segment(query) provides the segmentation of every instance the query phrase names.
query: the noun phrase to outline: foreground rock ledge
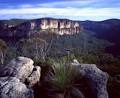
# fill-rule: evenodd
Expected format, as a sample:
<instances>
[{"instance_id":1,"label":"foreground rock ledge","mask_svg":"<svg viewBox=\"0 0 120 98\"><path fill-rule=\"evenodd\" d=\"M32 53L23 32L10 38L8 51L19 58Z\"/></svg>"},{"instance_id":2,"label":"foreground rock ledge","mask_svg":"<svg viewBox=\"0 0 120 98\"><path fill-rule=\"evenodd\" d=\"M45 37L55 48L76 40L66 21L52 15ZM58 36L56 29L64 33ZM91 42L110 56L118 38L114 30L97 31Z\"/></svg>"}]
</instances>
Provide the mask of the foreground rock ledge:
<instances>
[{"instance_id":1,"label":"foreground rock ledge","mask_svg":"<svg viewBox=\"0 0 120 98\"><path fill-rule=\"evenodd\" d=\"M28 89L25 84L24 85L21 81L20 83L20 80L15 77L0 77L0 98L34 98L32 89Z\"/></svg>"},{"instance_id":2,"label":"foreground rock ledge","mask_svg":"<svg viewBox=\"0 0 120 98\"><path fill-rule=\"evenodd\" d=\"M41 73L41 68L38 66L34 66L33 63L34 63L33 60L30 59L25 57L18 57L14 59L6 66L1 68L0 69L0 98L34 98L33 94L33 90L30 88L33 86L38 82L39 82ZM27 85L25 84L26 82L27 80Z\"/></svg>"},{"instance_id":3,"label":"foreground rock ledge","mask_svg":"<svg viewBox=\"0 0 120 98\"><path fill-rule=\"evenodd\" d=\"M108 74L102 71L98 68L97 67L95 64L81 64L76 60L75 60L70 64L76 67L81 76L83 76L88 82L88 83L96 97L97 98L108 98L107 85L107 83L109 76Z\"/></svg>"},{"instance_id":4,"label":"foreground rock ledge","mask_svg":"<svg viewBox=\"0 0 120 98\"><path fill-rule=\"evenodd\" d=\"M34 61L30 59L25 57L18 57L14 59L6 66L4 67L0 70L0 77L10 76L15 77L16 77L22 81L26 81L25 80L32 72L34 67L33 62Z\"/></svg>"},{"instance_id":5,"label":"foreground rock ledge","mask_svg":"<svg viewBox=\"0 0 120 98\"><path fill-rule=\"evenodd\" d=\"M19 57L15 59L14 59L6 66L2 68L0 68L0 98L34 98L34 96L32 88L37 82L40 82L41 70L42 69L38 66L34 66L33 63L34 63L33 60L30 59L25 57ZM80 64L77 60L73 60L75 61L71 63L71 64L76 67L76 68L82 77L83 76L88 81L89 85L91 88L96 97L97 98L108 98L108 94L106 86L107 86L108 76L108 74L104 72L97 68L95 64ZM81 96L80 98L82 98Z\"/></svg>"}]
</instances>

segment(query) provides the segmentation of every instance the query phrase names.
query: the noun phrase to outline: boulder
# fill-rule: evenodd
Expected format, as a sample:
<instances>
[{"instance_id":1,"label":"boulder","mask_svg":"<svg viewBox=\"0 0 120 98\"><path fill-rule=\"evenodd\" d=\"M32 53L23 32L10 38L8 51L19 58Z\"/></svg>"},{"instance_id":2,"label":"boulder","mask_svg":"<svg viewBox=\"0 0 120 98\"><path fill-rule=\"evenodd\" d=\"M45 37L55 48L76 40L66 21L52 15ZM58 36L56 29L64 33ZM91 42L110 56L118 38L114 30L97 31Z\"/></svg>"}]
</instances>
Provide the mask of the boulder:
<instances>
[{"instance_id":1,"label":"boulder","mask_svg":"<svg viewBox=\"0 0 120 98\"><path fill-rule=\"evenodd\" d=\"M3 67L3 65L0 69L0 77L15 77L19 79L20 79L21 82L25 83L31 87L32 86L33 86L38 82L39 82L41 74L41 68L38 66L34 66L33 63L34 63L33 60L30 59L25 57L17 57L17 58L12 60L8 65Z\"/></svg>"},{"instance_id":2,"label":"boulder","mask_svg":"<svg viewBox=\"0 0 120 98\"><path fill-rule=\"evenodd\" d=\"M99 98L108 98L107 86L107 82L109 77L108 74L102 71L98 68L97 67L95 64L81 64L79 63L75 60L76 61L70 64L73 65L76 67L77 67L78 72L79 72L82 77L87 78L85 79L89 82L88 83L96 97Z\"/></svg>"},{"instance_id":3,"label":"boulder","mask_svg":"<svg viewBox=\"0 0 120 98\"><path fill-rule=\"evenodd\" d=\"M18 57L14 59L8 64L9 65L3 66L0 68L0 98L34 98L33 96L33 92L32 87L39 82L41 74L41 68L38 66L34 66L33 63L34 63L33 60L30 59L25 57Z\"/></svg>"},{"instance_id":4,"label":"boulder","mask_svg":"<svg viewBox=\"0 0 120 98\"><path fill-rule=\"evenodd\" d=\"M32 73L31 74L27 79L27 83L28 82L30 87L34 86L35 84L39 82L41 74L41 68L39 66L35 66Z\"/></svg>"},{"instance_id":5,"label":"boulder","mask_svg":"<svg viewBox=\"0 0 120 98\"><path fill-rule=\"evenodd\" d=\"M24 82L27 77L32 73L34 67L33 64L33 60L30 59L25 57L18 57L14 59L13 59L8 65L2 68L1 67L0 73L0 77L6 77L7 76L16 77L22 81Z\"/></svg>"},{"instance_id":6,"label":"boulder","mask_svg":"<svg viewBox=\"0 0 120 98\"><path fill-rule=\"evenodd\" d=\"M20 80L15 77L0 77L0 98L34 98L33 95L33 91L32 90L27 88L26 85L21 82L20 81Z\"/></svg>"}]
</instances>

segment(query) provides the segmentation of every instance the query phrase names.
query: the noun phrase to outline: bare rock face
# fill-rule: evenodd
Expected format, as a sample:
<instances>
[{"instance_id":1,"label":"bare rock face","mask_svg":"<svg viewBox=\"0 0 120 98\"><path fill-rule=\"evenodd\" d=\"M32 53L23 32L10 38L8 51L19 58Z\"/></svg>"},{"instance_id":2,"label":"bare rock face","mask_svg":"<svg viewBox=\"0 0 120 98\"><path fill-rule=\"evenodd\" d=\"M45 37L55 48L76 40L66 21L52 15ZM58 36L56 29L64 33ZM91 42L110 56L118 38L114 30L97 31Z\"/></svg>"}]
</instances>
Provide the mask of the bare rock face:
<instances>
[{"instance_id":1,"label":"bare rock face","mask_svg":"<svg viewBox=\"0 0 120 98\"><path fill-rule=\"evenodd\" d=\"M43 18L42 20L41 18L40 25L41 26L39 26L41 30L48 30L48 29L52 31L52 32L56 32L58 34L62 35L66 34L70 35L75 33L79 33L80 31L80 26L79 22L65 19L57 19L47 18ZM33 30L33 27L35 27L35 23L33 22L31 23L31 27ZM34 26L33 25L34 23Z\"/></svg>"},{"instance_id":2,"label":"bare rock face","mask_svg":"<svg viewBox=\"0 0 120 98\"><path fill-rule=\"evenodd\" d=\"M7 66L0 68L0 98L34 98L33 93L32 86L34 86L40 79L41 73L40 75L41 71L41 68L38 66L35 67L33 64L34 63L31 59L24 57L19 57L17 58L12 60ZM27 80L27 84L26 82Z\"/></svg>"},{"instance_id":3,"label":"bare rock face","mask_svg":"<svg viewBox=\"0 0 120 98\"><path fill-rule=\"evenodd\" d=\"M33 91L32 90L27 88L26 85L21 82L20 81L20 80L15 77L0 77L0 98L34 98L33 95Z\"/></svg>"},{"instance_id":4,"label":"bare rock face","mask_svg":"<svg viewBox=\"0 0 120 98\"><path fill-rule=\"evenodd\" d=\"M108 94L107 89L106 85L107 87L108 76L109 78L108 74L102 71L98 68L97 68L95 64L79 64L79 63L75 61L76 62L74 62L71 64L76 66L78 70L81 75L82 76L86 78L88 82L88 83L96 97L99 98L108 98Z\"/></svg>"},{"instance_id":5,"label":"bare rock face","mask_svg":"<svg viewBox=\"0 0 120 98\"><path fill-rule=\"evenodd\" d=\"M5 67L1 69L3 70L0 70L0 77L10 76L15 77L16 77L22 81L26 81L24 80L32 73L34 66L33 65L33 61L31 59L24 57L19 57L14 59Z\"/></svg>"},{"instance_id":6,"label":"bare rock face","mask_svg":"<svg viewBox=\"0 0 120 98\"><path fill-rule=\"evenodd\" d=\"M40 75L41 69L39 66L35 66L37 67L34 67L33 71L29 77L27 78L27 82L28 82L30 87L34 86L37 82L39 82L41 74Z\"/></svg>"},{"instance_id":7,"label":"bare rock face","mask_svg":"<svg viewBox=\"0 0 120 98\"><path fill-rule=\"evenodd\" d=\"M31 21L25 22L19 25L15 28L16 36L23 37L21 36L26 36L36 33L36 30L44 31L49 32L47 31L52 32L56 33L54 34L63 35L72 35L80 32L81 27L78 21L74 21L66 19L62 19L46 18L41 18L37 20L33 20Z\"/></svg>"}]
</instances>

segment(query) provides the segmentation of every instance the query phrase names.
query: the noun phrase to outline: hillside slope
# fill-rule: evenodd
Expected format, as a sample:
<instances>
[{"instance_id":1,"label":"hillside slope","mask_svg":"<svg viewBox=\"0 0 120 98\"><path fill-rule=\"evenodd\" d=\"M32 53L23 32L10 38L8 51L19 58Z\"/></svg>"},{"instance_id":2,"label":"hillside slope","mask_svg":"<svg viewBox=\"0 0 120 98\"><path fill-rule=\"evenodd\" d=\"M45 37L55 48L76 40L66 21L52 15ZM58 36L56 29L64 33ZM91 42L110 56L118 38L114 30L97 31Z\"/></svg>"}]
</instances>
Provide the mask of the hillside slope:
<instances>
[{"instance_id":1,"label":"hillside slope","mask_svg":"<svg viewBox=\"0 0 120 98\"><path fill-rule=\"evenodd\" d=\"M118 19L108 19L110 20L100 21L99 22L93 21L81 21L80 23L84 28L84 29L94 32L96 37L107 40L111 42L115 43L115 45L107 49L107 51L108 51L116 55L120 55L120 20Z\"/></svg>"}]
</instances>

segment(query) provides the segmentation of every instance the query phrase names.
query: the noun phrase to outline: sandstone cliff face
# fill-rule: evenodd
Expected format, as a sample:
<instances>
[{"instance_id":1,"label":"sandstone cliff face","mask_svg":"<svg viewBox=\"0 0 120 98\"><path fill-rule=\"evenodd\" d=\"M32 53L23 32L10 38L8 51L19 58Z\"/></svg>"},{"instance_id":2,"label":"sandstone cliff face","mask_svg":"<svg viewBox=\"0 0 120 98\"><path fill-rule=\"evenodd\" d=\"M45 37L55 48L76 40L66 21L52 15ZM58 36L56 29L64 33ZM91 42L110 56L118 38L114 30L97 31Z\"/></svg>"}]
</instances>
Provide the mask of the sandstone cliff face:
<instances>
[{"instance_id":1,"label":"sandstone cliff face","mask_svg":"<svg viewBox=\"0 0 120 98\"><path fill-rule=\"evenodd\" d=\"M43 19L33 20L29 22L28 22L22 24L17 27L18 31L19 31L19 30L23 32L32 31L38 31L42 30L40 31L45 31L47 30L51 32L54 32L60 35L65 35L63 34L71 35L77 33L81 32L80 31L80 26L79 22L65 19L59 19L45 18L41 18Z\"/></svg>"},{"instance_id":2,"label":"sandstone cliff face","mask_svg":"<svg viewBox=\"0 0 120 98\"><path fill-rule=\"evenodd\" d=\"M10 24L1 24L0 22L0 37L11 37L15 36L16 38L29 36L29 34L32 34L37 32L46 31L53 32L60 35L72 35L80 32L80 28L81 28L79 23L78 21L74 21L66 19L62 19L46 18L43 18L39 19L29 20L22 23L16 25Z\"/></svg>"},{"instance_id":3,"label":"sandstone cliff face","mask_svg":"<svg viewBox=\"0 0 120 98\"><path fill-rule=\"evenodd\" d=\"M66 34L70 34L79 33L80 29L80 27L79 23L74 21L68 20L64 20L50 19L42 19L41 21L40 28L43 30L49 29L53 31L54 32L55 32L61 35Z\"/></svg>"}]
</instances>

